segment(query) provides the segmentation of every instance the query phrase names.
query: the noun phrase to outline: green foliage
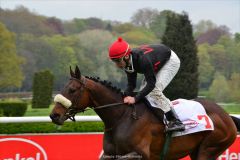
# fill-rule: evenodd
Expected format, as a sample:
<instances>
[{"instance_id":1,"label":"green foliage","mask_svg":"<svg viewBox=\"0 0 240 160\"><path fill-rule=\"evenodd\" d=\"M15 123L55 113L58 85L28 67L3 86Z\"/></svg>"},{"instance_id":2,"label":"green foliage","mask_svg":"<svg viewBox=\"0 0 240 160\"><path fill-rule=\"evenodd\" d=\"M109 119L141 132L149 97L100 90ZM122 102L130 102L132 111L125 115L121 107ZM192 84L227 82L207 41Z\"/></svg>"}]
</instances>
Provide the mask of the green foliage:
<instances>
[{"instance_id":1,"label":"green foliage","mask_svg":"<svg viewBox=\"0 0 240 160\"><path fill-rule=\"evenodd\" d=\"M209 48L209 54L211 57L211 62L215 67L215 69L216 71L221 73L224 74L225 69L226 71L226 66L230 65L227 63L229 63L228 58L226 54L226 51L223 45L217 44L214 45Z\"/></svg>"},{"instance_id":2,"label":"green foliage","mask_svg":"<svg viewBox=\"0 0 240 160\"><path fill-rule=\"evenodd\" d=\"M195 32L194 33L194 37L198 37L199 35L204 34L204 33L217 27L216 24L215 25L212 21L208 20L200 20L194 27Z\"/></svg>"},{"instance_id":3,"label":"green foliage","mask_svg":"<svg viewBox=\"0 0 240 160\"><path fill-rule=\"evenodd\" d=\"M138 9L136 13L131 17L131 21L134 25L142 27L149 28L150 24L153 20L159 13L157 9L147 8L141 8L143 9Z\"/></svg>"},{"instance_id":4,"label":"green foliage","mask_svg":"<svg viewBox=\"0 0 240 160\"><path fill-rule=\"evenodd\" d=\"M3 117L4 115L3 110L4 109L0 108L0 117Z\"/></svg>"},{"instance_id":5,"label":"green foliage","mask_svg":"<svg viewBox=\"0 0 240 160\"><path fill-rule=\"evenodd\" d=\"M35 108L48 108L51 103L52 97L53 81L54 77L50 71L49 70L46 70L42 71L35 73L33 81L33 92L32 107Z\"/></svg>"},{"instance_id":6,"label":"green foliage","mask_svg":"<svg viewBox=\"0 0 240 160\"><path fill-rule=\"evenodd\" d=\"M158 39L162 39L162 37L164 33L166 28L167 18L169 16L174 15L174 12L167 10L163 10L165 11L160 12L160 14L156 15L152 20L150 24L150 30L154 32L154 33Z\"/></svg>"},{"instance_id":7,"label":"green foliage","mask_svg":"<svg viewBox=\"0 0 240 160\"><path fill-rule=\"evenodd\" d=\"M49 69L51 68L52 73L53 73L56 80L54 84L58 86L58 88L64 84L66 80L69 76L68 72L69 70L69 66L73 66L77 64L78 63L76 57L77 52L74 47L75 43L77 43L77 39L72 37L66 37L59 35L54 35L56 36L48 37L42 37L43 41L50 45L52 53L50 58L52 59L47 61L48 63ZM44 69L46 68L42 67L40 68ZM46 53L45 56L48 56ZM42 60L45 61L46 59ZM49 57L44 57L47 58Z\"/></svg>"},{"instance_id":8,"label":"green foliage","mask_svg":"<svg viewBox=\"0 0 240 160\"><path fill-rule=\"evenodd\" d=\"M235 33L234 38L234 39L236 43L240 43L240 33Z\"/></svg>"},{"instance_id":9,"label":"green foliage","mask_svg":"<svg viewBox=\"0 0 240 160\"><path fill-rule=\"evenodd\" d=\"M198 68L199 72L199 87L203 89L203 88L208 89L212 81L214 73L214 67L211 63L211 61L210 57L208 53L208 48L210 47L206 44L202 44L198 46L198 52L199 64Z\"/></svg>"},{"instance_id":10,"label":"green foliage","mask_svg":"<svg viewBox=\"0 0 240 160\"><path fill-rule=\"evenodd\" d=\"M23 75L20 66L23 62L23 58L18 56L16 52L15 40L15 36L14 33L8 31L6 27L1 23L0 24L0 88L10 87L11 86L20 87L23 79Z\"/></svg>"},{"instance_id":11,"label":"green foliage","mask_svg":"<svg viewBox=\"0 0 240 160\"><path fill-rule=\"evenodd\" d=\"M233 73L231 76L231 78L228 82L228 83L230 90L230 96L231 100L236 102L240 102L240 73Z\"/></svg>"},{"instance_id":12,"label":"green foliage","mask_svg":"<svg viewBox=\"0 0 240 160\"><path fill-rule=\"evenodd\" d=\"M74 34L79 33L87 29L87 26L84 20L85 19L81 19L75 18L71 21L68 21L63 24L64 28L64 32L67 34Z\"/></svg>"},{"instance_id":13,"label":"green foliage","mask_svg":"<svg viewBox=\"0 0 240 160\"><path fill-rule=\"evenodd\" d=\"M132 44L140 45L144 44L155 43L157 42L157 40L155 36L151 31L144 29L139 28L137 29L136 29L132 31L127 32L123 34L122 35L123 38L128 42Z\"/></svg>"},{"instance_id":14,"label":"green foliage","mask_svg":"<svg viewBox=\"0 0 240 160\"><path fill-rule=\"evenodd\" d=\"M113 28L113 31L118 33L121 34L127 32L133 31L136 27L132 26L134 25L130 23L125 23L117 25L116 24Z\"/></svg>"},{"instance_id":15,"label":"green foliage","mask_svg":"<svg viewBox=\"0 0 240 160\"><path fill-rule=\"evenodd\" d=\"M50 35L56 33L54 29L48 24L50 24L47 19L48 18L43 17L31 12L26 8L22 6L19 6L14 9L16 10L1 10L0 19L7 27L9 30L18 34L25 33L30 33L37 36L45 34L46 35Z\"/></svg>"},{"instance_id":16,"label":"green foliage","mask_svg":"<svg viewBox=\"0 0 240 160\"><path fill-rule=\"evenodd\" d=\"M123 88L126 82L124 73L114 67L112 63L108 60L108 47L118 36L122 36L134 47L148 43L159 43L162 39L164 33L168 34L163 43L170 46L178 55L181 59L182 63L179 73L174 80L177 84L177 89L169 94L176 94L185 96L186 84L191 84L196 82L197 73L195 68L191 67L195 60L195 48L189 49L196 44L190 36L192 36L191 26L186 16L176 14L169 10L159 11L147 8L140 9L133 15L130 23L123 23L115 21L106 21L96 18L89 18L85 19L75 18L73 20L65 21L52 17L45 17L32 12L22 6L13 10L1 9L0 20L4 25L0 24L0 91L14 91L18 90L25 91L31 91L33 75L37 71L47 69L51 70L55 77L54 90L60 90L65 83L69 75L69 66L79 65L83 74L91 76L98 76L104 79L112 81L116 85ZM226 26L219 26L208 20L202 20L193 27L195 31L194 35L198 43L199 71L199 85L200 89L207 90L211 84L214 77L214 73L219 72L225 77L231 87L235 80L230 77L234 73L240 74L240 34L236 33L233 38ZM230 99L236 99L236 96L231 96ZM194 90L194 84L189 89ZM237 94L234 90L233 95ZM192 71L192 75L188 74ZM20 89L13 87L21 87Z\"/></svg>"},{"instance_id":17,"label":"green foliage","mask_svg":"<svg viewBox=\"0 0 240 160\"><path fill-rule=\"evenodd\" d=\"M104 124L101 122L74 122L76 123L67 122L60 128L56 127L56 125L52 123L10 123L4 124L0 123L0 129L1 127L0 134L8 134L27 133L45 133L64 132L103 132L104 128Z\"/></svg>"},{"instance_id":18,"label":"green foliage","mask_svg":"<svg viewBox=\"0 0 240 160\"><path fill-rule=\"evenodd\" d=\"M117 83L120 82L124 74L114 66L113 62L110 61L108 57L108 51L107 49L109 46L115 39L110 32L101 30L88 30L79 34L79 40L81 44L82 48L84 48L83 54L81 57L84 59L78 59L80 64L81 64L81 72L82 70L84 75L85 74L93 76L98 76L106 80L110 80ZM85 63L88 62L90 63Z\"/></svg>"},{"instance_id":19,"label":"green foliage","mask_svg":"<svg viewBox=\"0 0 240 160\"><path fill-rule=\"evenodd\" d=\"M2 101L4 102L0 102L0 113L1 111L0 117L2 113L3 116L11 117L9 116L14 117L19 117L24 115L27 109L27 103L21 102L10 102Z\"/></svg>"},{"instance_id":20,"label":"green foliage","mask_svg":"<svg viewBox=\"0 0 240 160\"><path fill-rule=\"evenodd\" d=\"M192 25L191 25L187 15L184 13L180 15L176 14L169 15L168 17L166 30L162 40L163 44L169 46L179 57L181 61L181 65L179 71L173 80L170 84L165 90L166 96L172 99L180 98L178 97L189 99L197 97L198 91L198 62L196 45L193 36L192 29Z\"/></svg>"},{"instance_id":21,"label":"green foliage","mask_svg":"<svg viewBox=\"0 0 240 160\"><path fill-rule=\"evenodd\" d=\"M87 28L91 30L94 29L104 29L106 26L105 22L102 20L98 18L91 17L91 18L84 19L85 24L89 27Z\"/></svg>"},{"instance_id":22,"label":"green foliage","mask_svg":"<svg viewBox=\"0 0 240 160\"><path fill-rule=\"evenodd\" d=\"M45 36L41 37L35 37L31 35L27 34L23 34L19 36L18 43L19 52L20 52L22 56L26 57L27 62L23 68L25 75L26 79L23 84L23 88L30 90L32 85L32 80L34 72L46 69L50 69L56 78L55 83L55 90L60 88L60 86L62 87L66 80L69 75L68 72L70 64L73 66L77 64L76 54L81 54L81 49L77 47L78 42L77 38L73 36L64 37L66 36L57 35L50 37Z\"/></svg>"},{"instance_id":23,"label":"green foliage","mask_svg":"<svg viewBox=\"0 0 240 160\"><path fill-rule=\"evenodd\" d=\"M228 79L230 79L232 73L237 72L235 73L240 73L240 43L236 42L232 37L223 35L225 36L223 36L220 37L217 44L224 48L223 50L224 50L222 57L220 57L220 59L215 58L215 61L219 61L222 63L224 62L223 66L224 65L225 65L223 69L222 67L222 71L223 73L224 71L224 76ZM219 66L215 66L217 67L219 68ZM220 72L221 72L220 70L217 71Z\"/></svg>"},{"instance_id":24,"label":"green foliage","mask_svg":"<svg viewBox=\"0 0 240 160\"><path fill-rule=\"evenodd\" d=\"M211 82L214 78L214 73L218 72L222 74L226 79L227 80L231 79L231 75L234 73L240 73L240 43L237 43L232 37L224 35L225 36L221 36L216 44L212 45L207 44L207 43L199 45L198 48L199 52L198 53L200 63L199 67L200 77L199 79L200 83L200 89L209 88Z\"/></svg>"},{"instance_id":25,"label":"green foliage","mask_svg":"<svg viewBox=\"0 0 240 160\"><path fill-rule=\"evenodd\" d=\"M219 73L216 73L215 77L209 89L209 98L213 99L218 102L228 102L230 99L229 94L230 96L230 92L231 92L226 79L224 76Z\"/></svg>"},{"instance_id":26,"label":"green foliage","mask_svg":"<svg viewBox=\"0 0 240 160\"><path fill-rule=\"evenodd\" d=\"M112 30L111 27L110 23L106 21L104 21L98 18L90 18L84 19L74 18L73 20L64 22L63 24L64 28L64 32L69 35L76 34L80 33L84 31L89 30L101 29L101 30L105 29L110 31Z\"/></svg>"}]
</instances>

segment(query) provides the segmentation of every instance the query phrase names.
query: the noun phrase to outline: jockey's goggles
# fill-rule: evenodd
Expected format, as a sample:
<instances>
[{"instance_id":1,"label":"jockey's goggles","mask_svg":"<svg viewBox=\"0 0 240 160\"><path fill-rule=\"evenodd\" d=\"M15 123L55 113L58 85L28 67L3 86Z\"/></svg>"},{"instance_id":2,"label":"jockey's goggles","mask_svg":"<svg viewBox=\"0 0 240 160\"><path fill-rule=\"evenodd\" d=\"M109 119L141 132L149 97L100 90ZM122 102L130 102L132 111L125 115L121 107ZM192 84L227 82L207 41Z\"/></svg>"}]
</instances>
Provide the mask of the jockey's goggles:
<instances>
[{"instance_id":1,"label":"jockey's goggles","mask_svg":"<svg viewBox=\"0 0 240 160\"><path fill-rule=\"evenodd\" d=\"M116 63L118 63L122 62L124 57L120 57L122 58L112 58L111 60Z\"/></svg>"}]
</instances>

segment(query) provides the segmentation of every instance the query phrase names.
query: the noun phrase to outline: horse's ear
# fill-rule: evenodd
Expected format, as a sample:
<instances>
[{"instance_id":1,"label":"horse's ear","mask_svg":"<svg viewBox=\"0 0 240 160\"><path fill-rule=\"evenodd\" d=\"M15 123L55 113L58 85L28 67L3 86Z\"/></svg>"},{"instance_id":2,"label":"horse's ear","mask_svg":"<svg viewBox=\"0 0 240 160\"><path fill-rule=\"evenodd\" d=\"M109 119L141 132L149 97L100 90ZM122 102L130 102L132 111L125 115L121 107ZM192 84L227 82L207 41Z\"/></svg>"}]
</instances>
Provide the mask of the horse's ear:
<instances>
[{"instance_id":1,"label":"horse's ear","mask_svg":"<svg viewBox=\"0 0 240 160\"><path fill-rule=\"evenodd\" d=\"M81 73L79 68L78 67L77 65L75 68L75 75L76 77L74 78L80 79L81 77Z\"/></svg>"},{"instance_id":2,"label":"horse's ear","mask_svg":"<svg viewBox=\"0 0 240 160\"><path fill-rule=\"evenodd\" d=\"M71 77L75 77L75 75L70 65L70 73Z\"/></svg>"}]
</instances>

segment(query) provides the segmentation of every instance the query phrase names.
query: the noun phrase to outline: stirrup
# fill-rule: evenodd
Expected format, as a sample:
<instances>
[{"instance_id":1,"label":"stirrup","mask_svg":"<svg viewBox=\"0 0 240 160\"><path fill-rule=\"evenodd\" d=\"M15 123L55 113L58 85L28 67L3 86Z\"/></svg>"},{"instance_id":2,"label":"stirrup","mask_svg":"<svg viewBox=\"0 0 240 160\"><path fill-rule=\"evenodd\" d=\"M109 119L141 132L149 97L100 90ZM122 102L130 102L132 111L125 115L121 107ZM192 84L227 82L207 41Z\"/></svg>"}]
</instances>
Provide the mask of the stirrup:
<instances>
[{"instance_id":1,"label":"stirrup","mask_svg":"<svg viewBox=\"0 0 240 160\"><path fill-rule=\"evenodd\" d=\"M184 131L185 129L185 125L180 121L176 121L174 122L170 122L170 125L168 124L165 130L166 130L166 132L180 131Z\"/></svg>"}]
</instances>

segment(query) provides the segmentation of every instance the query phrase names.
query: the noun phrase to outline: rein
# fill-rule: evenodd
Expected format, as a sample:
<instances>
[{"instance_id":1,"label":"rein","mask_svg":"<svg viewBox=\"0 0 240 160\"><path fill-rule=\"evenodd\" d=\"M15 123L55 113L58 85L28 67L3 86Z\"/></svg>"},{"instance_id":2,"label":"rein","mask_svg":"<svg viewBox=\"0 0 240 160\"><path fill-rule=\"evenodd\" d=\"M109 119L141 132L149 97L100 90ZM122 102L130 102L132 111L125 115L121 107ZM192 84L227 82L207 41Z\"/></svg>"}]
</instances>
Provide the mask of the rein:
<instances>
[{"instance_id":1,"label":"rein","mask_svg":"<svg viewBox=\"0 0 240 160\"><path fill-rule=\"evenodd\" d=\"M112 107L125 104L126 103L121 102L119 103L114 103L100 106L96 108L92 108L95 110L106 108Z\"/></svg>"}]
</instances>

